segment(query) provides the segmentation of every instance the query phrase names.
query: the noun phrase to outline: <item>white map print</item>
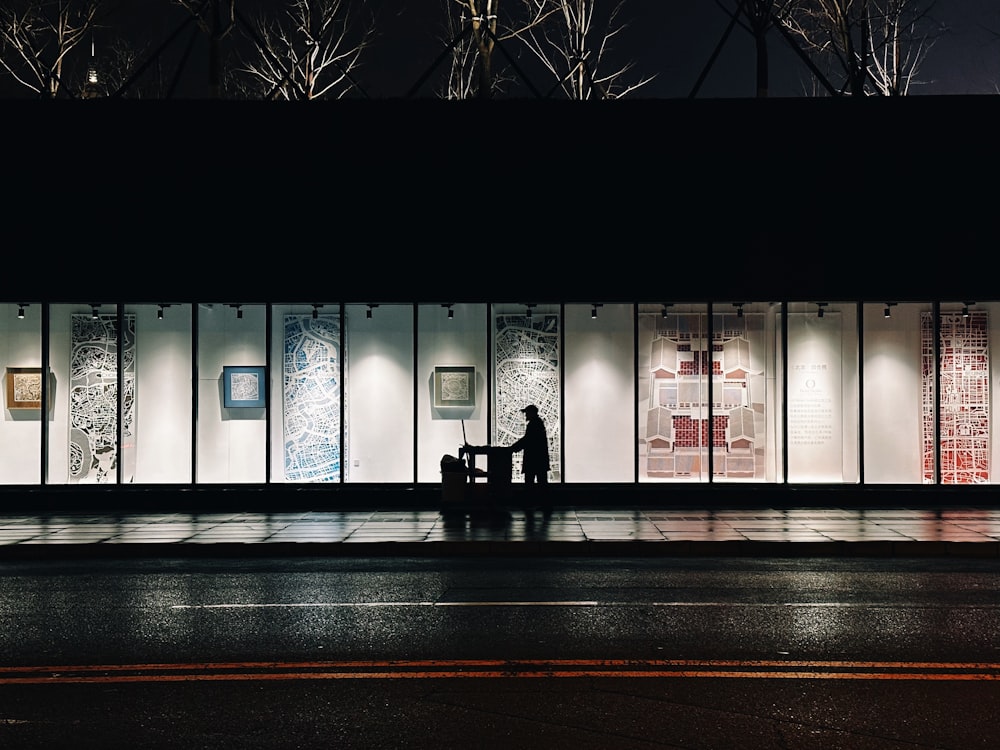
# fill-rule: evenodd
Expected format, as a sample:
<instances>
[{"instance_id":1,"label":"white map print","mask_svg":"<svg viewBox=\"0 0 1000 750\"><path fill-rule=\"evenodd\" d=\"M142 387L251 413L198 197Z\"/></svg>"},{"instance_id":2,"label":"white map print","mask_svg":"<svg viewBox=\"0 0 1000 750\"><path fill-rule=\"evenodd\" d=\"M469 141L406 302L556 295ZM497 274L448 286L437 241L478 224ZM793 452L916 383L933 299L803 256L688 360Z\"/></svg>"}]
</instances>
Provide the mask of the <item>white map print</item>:
<instances>
[{"instance_id":1,"label":"white map print","mask_svg":"<svg viewBox=\"0 0 1000 750\"><path fill-rule=\"evenodd\" d=\"M261 399L261 386L259 380L258 374L253 372L233 372L230 376L230 397L232 401L256 401Z\"/></svg>"},{"instance_id":2,"label":"white map print","mask_svg":"<svg viewBox=\"0 0 1000 750\"><path fill-rule=\"evenodd\" d=\"M133 315L124 316L125 329L123 343L122 446L118 451L118 405L117 315L102 315L95 321L90 314L73 314L72 322L69 399L70 403L69 468L69 483L115 483L117 479L117 462L122 459L122 481L126 483L134 480L135 458L135 319Z\"/></svg>"},{"instance_id":3,"label":"white map print","mask_svg":"<svg viewBox=\"0 0 1000 750\"><path fill-rule=\"evenodd\" d=\"M545 424L549 445L550 467L550 480L558 481L561 469L560 439L559 344L559 316L555 314L536 314L529 318L524 315L497 315L495 322L496 332L494 348L495 376L495 410L494 445L509 445L524 435L525 423L524 415L520 410L530 404L536 405ZM521 476L519 452L514 457L514 477Z\"/></svg>"},{"instance_id":4,"label":"white map print","mask_svg":"<svg viewBox=\"0 0 1000 750\"><path fill-rule=\"evenodd\" d=\"M308 315L285 315L284 320L283 409L284 439L284 472L287 481L326 482L339 482L341 466L340 433L340 391L341 369L339 316L322 315L315 319Z\"/></svg>"},{"instance_id":5,"label":"white map print","mask_svg":"<svg viewBox=\"0 0 1000 750\"><path fill-rule=\"evenodd\" d=\"M454 401L464 402L469 400L471 391L470 386L470 378L468 373L464 372L449 373L445 372L440 374L441 392L441 401L445 402Z\"/></svg>"}]
</instances>

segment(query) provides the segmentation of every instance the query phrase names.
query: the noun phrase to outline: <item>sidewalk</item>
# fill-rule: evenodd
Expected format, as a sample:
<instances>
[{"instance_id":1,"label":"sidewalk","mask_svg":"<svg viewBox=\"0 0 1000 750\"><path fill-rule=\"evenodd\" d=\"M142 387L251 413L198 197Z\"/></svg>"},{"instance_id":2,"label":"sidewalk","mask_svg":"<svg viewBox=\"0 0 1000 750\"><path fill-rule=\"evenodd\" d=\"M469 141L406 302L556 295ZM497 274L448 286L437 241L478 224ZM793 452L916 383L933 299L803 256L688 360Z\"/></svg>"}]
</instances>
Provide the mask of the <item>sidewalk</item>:
<instances>
[{"instance_id":1,"label":"sidewalk","mask_svg":"<svg viewBox=\"0 0 1000 750\"><path fill-rule=\"evenodd\" d=\"M1000 509L979 507L854 509L828 508L776 509L578 509L558 507L548 516L539 511L443 512L439 509L323 511L287 513L98 513L0 514L0 560L119 557L387 556L478 556L529 555L808 557L1000 557Z\"/></svg>"}]
</instances>

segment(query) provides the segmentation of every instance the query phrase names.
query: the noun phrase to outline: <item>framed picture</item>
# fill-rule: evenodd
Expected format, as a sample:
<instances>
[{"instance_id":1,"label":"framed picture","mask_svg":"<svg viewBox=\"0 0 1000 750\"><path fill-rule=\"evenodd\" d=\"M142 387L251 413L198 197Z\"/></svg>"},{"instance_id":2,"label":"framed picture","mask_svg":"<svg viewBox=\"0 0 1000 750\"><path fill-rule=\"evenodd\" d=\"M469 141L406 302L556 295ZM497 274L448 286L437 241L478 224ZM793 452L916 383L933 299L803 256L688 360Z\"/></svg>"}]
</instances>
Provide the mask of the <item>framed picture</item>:
<instances>
[{"instance_id":1,"label":"framed picture","mask_svg":"<svg viewBox=\"0 0 1000 750\"><path fill-rule=\"evenodd\" d=\"M466 407L475 406L475 368L471 366L437 366L434 370L434 406L438 408L447 407Z\"/></svg>"},{"instance_id":2,"label":"framed picture","mask_svg":"<svg viewBox=\"0 0 1000 750\"><path fill-rule=\"evenodd\" d=\"M42 382L41 369L37 367L7 367L6 372L6 401L8 409L39 409L41 405L41 398Z\"/></svg>"},{"instance_id":3,"label":"framed picture","mask_svg":"<svg viewBox=\"0 0 1000 750\"><path fill-rule=\"evenodd\" d=\"M223 394L224 408L261 408L265 406L265 366L223 366Z\"/></svg>"}]
</instances>

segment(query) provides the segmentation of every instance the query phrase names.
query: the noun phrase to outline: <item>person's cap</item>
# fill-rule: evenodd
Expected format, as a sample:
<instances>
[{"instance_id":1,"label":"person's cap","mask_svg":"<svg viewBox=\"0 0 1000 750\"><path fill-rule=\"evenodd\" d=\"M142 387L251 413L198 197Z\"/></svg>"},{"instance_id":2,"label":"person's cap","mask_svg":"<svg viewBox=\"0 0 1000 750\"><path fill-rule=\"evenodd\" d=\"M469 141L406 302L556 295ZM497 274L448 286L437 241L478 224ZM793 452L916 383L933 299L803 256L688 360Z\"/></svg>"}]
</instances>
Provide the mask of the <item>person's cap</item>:
<instances>
[{"instance_id":1,"label":"person's cap","mask_svg":"<svg viewBox=\"0 0 1000 750\"><path fill-rule=\"evenodd\" d=\"M539 409L533 404L531 404L521 409L522 412L526 413L530 412L537 413Z\"/></svg>"}]
</instances>

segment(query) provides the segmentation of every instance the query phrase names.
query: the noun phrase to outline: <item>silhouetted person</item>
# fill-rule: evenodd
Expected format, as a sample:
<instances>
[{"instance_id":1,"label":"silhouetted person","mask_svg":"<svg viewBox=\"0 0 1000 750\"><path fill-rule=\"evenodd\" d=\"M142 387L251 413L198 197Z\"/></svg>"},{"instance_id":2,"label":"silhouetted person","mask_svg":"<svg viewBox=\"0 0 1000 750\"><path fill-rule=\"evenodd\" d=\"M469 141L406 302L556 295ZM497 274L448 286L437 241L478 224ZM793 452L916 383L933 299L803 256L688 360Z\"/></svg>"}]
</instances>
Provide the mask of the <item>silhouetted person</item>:
<instances>
[{"instance_id":1,"label":"silhouetted person","mask_svg":"<svg viewBox=\"0 0 1000 750\"><path fill-rule=\"evenodd\" d=\"M512 452L523 451L522 466L525 484L528 485L533 497L538 497L537 493L547 489L548 482L549 460L547 434L544 422L540 417L536 406L532 404L521 409L526 419L526 426L524 435L510 446ZM551 511L550 501L546 493L542 498L543 509L547 512Z\"/></svg>"}]
</instances>

